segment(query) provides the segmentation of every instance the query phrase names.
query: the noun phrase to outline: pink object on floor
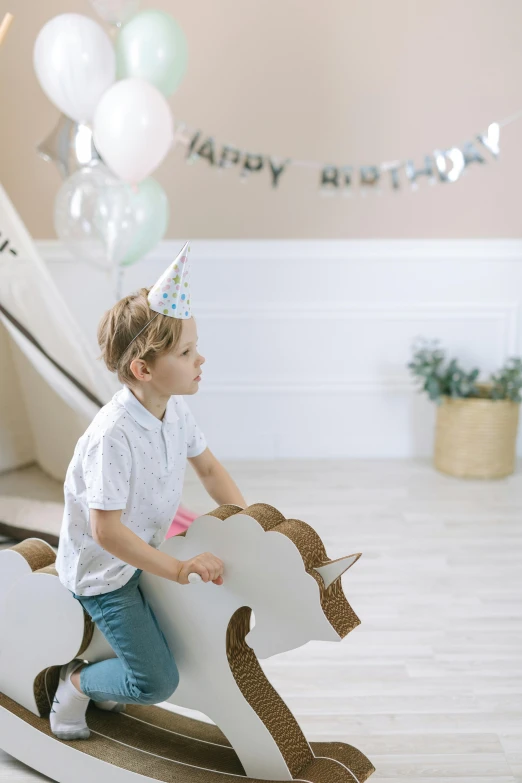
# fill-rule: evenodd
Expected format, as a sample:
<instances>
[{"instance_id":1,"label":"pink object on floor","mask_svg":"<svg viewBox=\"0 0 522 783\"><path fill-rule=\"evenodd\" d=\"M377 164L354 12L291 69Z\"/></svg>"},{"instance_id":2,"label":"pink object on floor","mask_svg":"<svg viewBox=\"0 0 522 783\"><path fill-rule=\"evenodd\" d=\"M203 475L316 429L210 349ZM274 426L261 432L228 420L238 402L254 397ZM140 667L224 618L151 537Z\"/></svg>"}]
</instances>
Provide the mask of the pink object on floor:
<instances>
[{"instance_id":1,"label":"pink object on floor","mask_svg":"<svg viewBox=\"0 0 522 783\"><path fill-rule=\"evenodd\" d=\"M190 525L198 515L180 506L165 537L169 538L187 530Z\"/></svg>"}]
</instances>

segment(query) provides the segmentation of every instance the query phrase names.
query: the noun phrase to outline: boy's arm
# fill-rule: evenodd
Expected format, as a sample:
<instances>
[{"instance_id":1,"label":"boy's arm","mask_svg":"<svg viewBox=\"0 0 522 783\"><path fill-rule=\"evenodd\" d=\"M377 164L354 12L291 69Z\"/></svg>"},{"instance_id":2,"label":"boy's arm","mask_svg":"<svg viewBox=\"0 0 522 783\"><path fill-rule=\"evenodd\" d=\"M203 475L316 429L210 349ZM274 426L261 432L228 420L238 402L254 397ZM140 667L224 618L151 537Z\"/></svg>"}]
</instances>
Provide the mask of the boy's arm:
<instances>
[{"instance_id":1,"label":"boy's arm","mask_svg":"<svg viewBox=\"0 0 522 783\"><path fill-rule=\"evenodd\" d=\"M121 523L121 509L113 510L90 509L90 519L93 538L99 546L121 560L139 569L177 582L183 562L149 545L127 527Z\"/></svg>"},{"instance_id":2,"label":"boy's arm","mask_svg":"<svg viewBox=\"0 0 522 783\"><path fill-rule=\"evenodd\" d=\"M247 502L243 497L239 489L225 468L207 447L200 455L188 458L209 495L220 505L227 504L239 505L243 508L247 507Z\"/></svg>"}]
</instances>

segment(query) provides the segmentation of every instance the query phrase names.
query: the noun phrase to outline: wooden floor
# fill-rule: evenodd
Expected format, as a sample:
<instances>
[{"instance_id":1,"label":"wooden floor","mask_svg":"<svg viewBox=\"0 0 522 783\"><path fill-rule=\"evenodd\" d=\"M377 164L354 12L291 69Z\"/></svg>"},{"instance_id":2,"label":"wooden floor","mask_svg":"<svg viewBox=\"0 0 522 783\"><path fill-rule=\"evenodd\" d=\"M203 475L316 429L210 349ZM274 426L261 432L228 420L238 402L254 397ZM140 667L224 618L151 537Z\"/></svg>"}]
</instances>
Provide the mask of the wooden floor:
<instances>
[{"instance_id":1,"label":"wooden floor","mask_svg":"<svg viewBox=\"0 0 522 783\"><path fill-rule=\"evenodd\" d=\"M360 551L364 554L343 578L344 592L363 623L338 644L313 642L299 649L262 662L263 669L295 715L309 740L336 739L355 745L368 756L376 768L372 782L405 779L410 783L505 783L522 782L522 463L513 477L491 482L459 480L437 474L427 461L288 461L280 462L228 462L224 463L249 503L268 502L287 516L308 521L320 534L332 559ZM200 514L217 506L204 491L192 469L188 468L183 503ZM0 781L26 781L44 778L0 751ZM61 484L47 489L42 481L36 493L49 499L60 499ZM0 482L0 492L14 493L12 480Z\"/></svg>"}]
</instances>

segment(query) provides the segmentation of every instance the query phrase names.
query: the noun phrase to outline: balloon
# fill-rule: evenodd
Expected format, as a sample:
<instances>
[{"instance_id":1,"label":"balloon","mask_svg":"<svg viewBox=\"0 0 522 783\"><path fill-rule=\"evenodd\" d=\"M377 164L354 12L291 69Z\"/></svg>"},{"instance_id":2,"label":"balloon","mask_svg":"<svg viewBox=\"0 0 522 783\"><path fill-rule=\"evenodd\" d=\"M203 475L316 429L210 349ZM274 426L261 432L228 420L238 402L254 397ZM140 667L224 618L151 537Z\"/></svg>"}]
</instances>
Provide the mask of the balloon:
<instances>
[{"instance_id":1,"label":"balloon","mask_svg":"<svg viewBox=\"0 0 522 783\"><path fill-rule=\"evenodd\" d=\"M168 203L162 188L154 181L148 180L139 187L136 194L128 184L118 179L102 164L89 168L81 169L69 177L62 185L55 200L54 221L56 233L73 255L102 268L109 269L116 264L123 263L129 265L143 255L162 238L168 218Z\"/></svg>"},{"instance_id":2,"label":"balloon","mask_svg":"<svg viewBox=\"0 0 522 783\"><path fill-rule=\"evenodd\" d=\"M158 10L147 10L136 15L122 27L116 40L117 78L137 77L142 78L153 84L166 96L171 95L176 89L184 76L187 65L187 42L183 31L176 21L168 14Z\"/></svg>"},{"instance_id":3,"label":"balloon","mask_svg":"<svg viewBox=\"0 0 522 783\"><path fill-rule=\"evenodd\" d=\"M46 23L39 33L35 43L33 56L35 72L43 90L52 102L66 115L79 122L87 122L91 120L95 109L102 95L115 80L116 62L112 43L100 25L87 17L77 14L70 13L57 16Z\"/></svg>"},{"instance_id":4,"label":"balloon","mask_svg":"<svg viewBox=\"0 0 522 783\"><path fill-rule=\"evenodd\" d=\"M167 153L173 141L173 118L169 107L163 95L152 85L142 79L130 78L115 83L103 95L95 111L93 126L95 145L107 165L114 173L127 182L136 183L148 177L161 162Z\"/></svg>"},{"instance_id":5,"label":"balloon","mask_svg":"<svg viewBox=\"0 0 522 783\"><path fill-rule=\"evenodd\" d=\"M134 236L132 247L121 262L122 266L128 266L139 260L162 240L166 232L169 219L169 202L164 190L154 178L148 178L139 184L137 193L132 193L131 201L137 230Z\"/></svg>"},{"instance_id":6,"label":"balloon","mask_svg":"<svg viewBox=\"0 0 522 783\"><path fill-rule=\"evenodd\" d=\"M94 145L91 127L80 124L61 113L57 124L51 132L37 147L37 152L44 160L51 161L55 163L61 175L64 179L81 168L99 163L101 159Z\"/></svg>"},{"instance_id":7,"label":"balloon","mask_svg":"<svg viewBox=\"0 0 522 783\"><path fill-rule=\"evenodd\" d=\"M91 4L96 12L106 21L112 24L119 26L126 21L137 12L139 5L139 0L90 0Z\"/></svg>"}]
</instances>

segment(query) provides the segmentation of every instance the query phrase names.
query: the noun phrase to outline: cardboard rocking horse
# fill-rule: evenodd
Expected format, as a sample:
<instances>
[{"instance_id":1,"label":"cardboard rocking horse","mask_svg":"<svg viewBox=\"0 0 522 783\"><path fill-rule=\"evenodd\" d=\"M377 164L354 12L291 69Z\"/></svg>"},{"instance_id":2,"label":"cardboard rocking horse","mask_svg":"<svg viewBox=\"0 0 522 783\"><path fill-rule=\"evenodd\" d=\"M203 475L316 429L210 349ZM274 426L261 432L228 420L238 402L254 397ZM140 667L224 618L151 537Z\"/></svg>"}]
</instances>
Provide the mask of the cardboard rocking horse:
<instances>
[{"instance_id":1,"label":"cardboard rocking horse","mask_svg":"<svg viewBox=\"0 0 522 783\"><path fill-rule=\"evenodd\" d=\"M153 705L127 704L124 713L103 712L90 703L85 717L91 733L88 740L62 741L52 734L48 719L61 665L77 657L90 663L116 656L109 643L69 590L61 584L54 566L55 552L47 543L34 537L0 552L0 748L55 781L82 783L126 783L156 780L175 783L259 783L264 780L310 783L362 783L376 770L366 756L355 747L341 742L308 742L289 708L267 679L258 660L297 648L312 640L339 642L360 623L342 591L341 576L360 556L360 552L331 562L318 534L304 521L285 518L276 508L259 502L244 509L226 504L196 519L188 530L164 541L159 550L184 561L208 550L224 561L223 586L205 582L182 585L143 571L139 586L153 609L178 666L180 683L167 702L205 714L215 725Z\"/></svg>"}]
</instances>

